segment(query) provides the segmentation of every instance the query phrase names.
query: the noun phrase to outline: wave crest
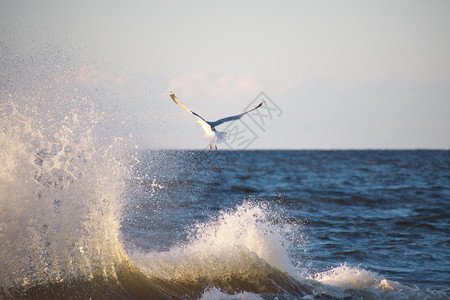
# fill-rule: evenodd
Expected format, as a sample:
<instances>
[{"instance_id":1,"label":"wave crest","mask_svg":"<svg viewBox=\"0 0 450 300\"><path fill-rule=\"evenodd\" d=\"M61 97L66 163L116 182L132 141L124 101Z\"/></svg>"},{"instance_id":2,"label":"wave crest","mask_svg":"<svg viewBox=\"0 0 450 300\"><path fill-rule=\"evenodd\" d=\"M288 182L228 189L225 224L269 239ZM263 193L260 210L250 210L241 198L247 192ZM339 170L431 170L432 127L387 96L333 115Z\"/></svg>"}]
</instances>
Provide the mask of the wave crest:
<instances>
[{"instance_id":1,"label":"wave crest","mask_svg":"<svg viewBox=\"0 0 450 300\"><path fill-rule=\"evenodd\" d=\"M299 296L305 294L304 289L299 281L294 278L289 272L296 272L288 257L288 247L290 242L287 238L287 233L292 233L293 227L288 224L284 226L273 224L270 220L273 214L266 205L246 202L232 211L224 212L207 222L197 224L189 238L187 243L180 245L166 252L135 253L130 256L135 263L148 276L162 279L201 293L210 285L230 294L246 291L257 293L273 293L280 294L288 292Z\"/></svg>"}]
</instances>

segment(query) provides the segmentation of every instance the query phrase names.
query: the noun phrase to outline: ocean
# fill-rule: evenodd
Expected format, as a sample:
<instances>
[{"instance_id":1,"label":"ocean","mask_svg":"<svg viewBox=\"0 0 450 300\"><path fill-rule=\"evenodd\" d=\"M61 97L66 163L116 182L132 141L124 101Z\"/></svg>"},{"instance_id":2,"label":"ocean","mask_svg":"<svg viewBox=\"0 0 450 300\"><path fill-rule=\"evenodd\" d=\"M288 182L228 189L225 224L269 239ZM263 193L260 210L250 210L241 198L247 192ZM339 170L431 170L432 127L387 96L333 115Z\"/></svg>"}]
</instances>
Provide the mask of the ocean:
<instances>
[{"instance_id":1,"label":"ocean","mask_svg":"<svg viewBox=\"0 0 450 300\"><path fill-rule=\"evenodd\" d=\"M450 299L450 150L349 150L331 151L295 150L199 151L130 149L121 138L105 139L95 128L101 114L85 98L66 102L62 108L35 104L37 100L18 104L13 95L2 95L0 117L0 299Z\"/></svg>"}]
</instances>

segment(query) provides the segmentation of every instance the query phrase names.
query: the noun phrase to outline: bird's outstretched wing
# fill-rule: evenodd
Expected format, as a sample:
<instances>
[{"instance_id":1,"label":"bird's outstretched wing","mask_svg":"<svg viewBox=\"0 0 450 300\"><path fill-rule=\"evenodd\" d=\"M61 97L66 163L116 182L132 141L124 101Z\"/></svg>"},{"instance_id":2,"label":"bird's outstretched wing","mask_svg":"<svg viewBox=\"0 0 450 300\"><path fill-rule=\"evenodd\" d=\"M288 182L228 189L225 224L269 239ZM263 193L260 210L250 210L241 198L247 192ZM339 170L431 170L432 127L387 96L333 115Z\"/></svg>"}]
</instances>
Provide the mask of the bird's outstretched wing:
<instances>
[{"instance_id":1,"label":"bird's outstretched wing","mask_svg":"<svg viewBox=\"0 0 450 300\"><path fill-rule=\"evenodd\" d=\"M252 111L257 109L262 106L264 102L261 102L260 104L253 108L247 111L237 115L231 116L224 118L218 120L213 122L209 122L209 126L210 124L213 128L223 123L232 121L237 120L244 116L246 114Z\"/></svg>"},{"instance_id":2,"label":"bird's outstretched wing","mask_svg":"<svg viewBox=\"0 0 450 300\"><path fill-rule=\"evenodd\" d=\"M201 117L201 116L196 113L192 111L179 101L177 97L176 97L174 93L170 92L169 91L170 96L175 103L189 113L192 114L198 118L199 118L199 120L204 122L207 123L207 121Z\"/></svg>"}]
</instances>

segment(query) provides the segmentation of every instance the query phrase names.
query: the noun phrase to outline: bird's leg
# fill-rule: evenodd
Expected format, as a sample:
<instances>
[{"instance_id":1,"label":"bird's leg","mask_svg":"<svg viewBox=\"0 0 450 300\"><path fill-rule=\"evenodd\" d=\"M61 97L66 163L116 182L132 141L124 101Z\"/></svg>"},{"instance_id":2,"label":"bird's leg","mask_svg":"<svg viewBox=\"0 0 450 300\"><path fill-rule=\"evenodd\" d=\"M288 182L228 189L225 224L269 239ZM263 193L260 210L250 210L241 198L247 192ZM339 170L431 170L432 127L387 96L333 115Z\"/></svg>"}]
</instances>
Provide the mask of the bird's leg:
<instances>
[{"instance_id":1,"label":"bird's leg","mask_svg":"<svg viewBox=\"0 0 450 300\"><path fill-rule=\"evenodd\" d=\"M215 150L218 150L218 148L216 144L215 146Z\"/></svg>"},{"instance_id":2,"label":"bird's leg","mask_svg":"<svg viewBox=\"0 0 450 300\"><path fill-rule=\"evenodd\" d=\"M212 150L212 146L213 145L209 144L209 149Z\"/></svg>"}]
</instances>

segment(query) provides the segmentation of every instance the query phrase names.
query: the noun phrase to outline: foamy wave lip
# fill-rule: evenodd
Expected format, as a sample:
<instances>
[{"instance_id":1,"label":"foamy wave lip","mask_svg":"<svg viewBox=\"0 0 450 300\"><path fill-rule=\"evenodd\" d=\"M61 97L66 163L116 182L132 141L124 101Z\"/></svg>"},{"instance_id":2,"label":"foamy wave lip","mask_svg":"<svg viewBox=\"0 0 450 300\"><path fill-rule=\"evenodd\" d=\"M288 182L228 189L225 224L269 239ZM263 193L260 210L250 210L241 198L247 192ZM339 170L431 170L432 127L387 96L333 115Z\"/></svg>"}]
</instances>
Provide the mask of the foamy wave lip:
<instances>
[{"instance_id":1,"label":"foamy wave lip","mask_svg":"<svg viewBox=\"0 0 450 300\"><path fill-rule=\"evenodd\" d=\"M154 276L167 280L178 280L186 282L227 282L235 278L240 278L254 282L267 281L267 275L275 268L285 273L296 272L290 261L287 250L289 243L285 237L287 232L294 229L287 226L271 223L269 219L269 209L263 205L246 202L231 211L222 213L208 222L197 224L189 238L187 243L176 247L167 252L139 253L129 254L133 261L138 266L150 277Z\"/></svg>"},{"instance_id":2,"label":"foamy wave lip","mask_svg":"<svg viewBox=\"0 0 450 300\"><path fill-rule=\"evenodd\" d=\"M386 281L384 278L375 273L362 269L355 267L350 267L345 264L327 271L316 274L311 278L322 283L333 286L340 287L344 289L361 289L378 286L382 281Z\"/></svg>"},{"instance_id":3,"label":"foamy wave lip","mask_svg":"<svg viewBox=\"0 0 450 300\"><path fill-rule=\"evenodd\" d=\"M408 286L400 284L399 282L388 280L379 274L356 267L350 267L345 264L327 271L315 274L312 278L317 281L321 282L321 283L346 289L367 289L374 288L389 291L399 291L407 289L419 289L414 286Z\"/></svg>"},{"instance_id":4,"label":"foamy wave lip","mask_svg":"<svg viewBox=\"0 0 450 300\"><path fill-rule=\"evenodd\" d=\"M196 229L190 239L192 241L189 247L196 252L205 252L229 249L245 249L261 258L271 265L285 272L292 272L293 268L288 257L287 249L289 241L286 240L285 234L294 229L289 226L275 225L268 220L270 213L267 207L263 204L257 205L251 202L245 202L234 211L228 212L224 212L216 219L206 223L197 224Z\"/></svg>"}]
</instances>

